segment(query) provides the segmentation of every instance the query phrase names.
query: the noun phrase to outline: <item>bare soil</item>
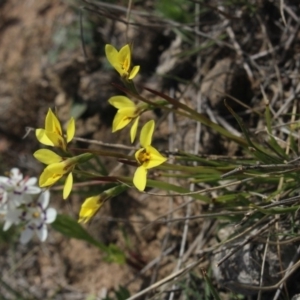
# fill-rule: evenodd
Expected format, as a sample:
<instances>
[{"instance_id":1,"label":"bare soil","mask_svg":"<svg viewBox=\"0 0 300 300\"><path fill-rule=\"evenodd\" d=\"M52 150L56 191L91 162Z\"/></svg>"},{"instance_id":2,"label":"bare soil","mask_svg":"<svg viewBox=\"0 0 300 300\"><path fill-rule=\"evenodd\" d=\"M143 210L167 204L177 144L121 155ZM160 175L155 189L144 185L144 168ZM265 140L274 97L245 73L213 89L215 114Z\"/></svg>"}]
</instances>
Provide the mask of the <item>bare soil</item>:
<instances>
[{"instance_id":1,"label":"bare soil","mask_svg":"<svg viewBox=\"0 0 300 300\"><path fill-rule=\"evenodd\" d=\"M129 143L126 131L115 135L111 134L111 125L115 110L107 104L107 99L119 92L110 83L120 83L117 74L109 68L104 55L104 44L110 43L120 47L128 40L134 43L134 62L141 65L141 73L136 80L140 89L144 85L173 95L195 108L201 91L202 111L234 132L239 128L224 106L224 97L243 118L248 127L256 129L260 126L257 116L248 108L253 107L260 111L265 107L259 86L265 77L270 78L265 87L274 109L279 109L295 90L299 59L299 22L299 5L297 1L285 1L290 13L286 10L289 26L285 32L278 5L271 1L257 1L257 16L251 18L245 5L219 12L220 1L209 1L212 7L201 19L201 31L212 37L209 41L214 41L222 31L227 33L226 38L201 51L201 67L197 68L195 56L182 57L175 55L189 49L188 44L160 19L151 16L145 17L133 13L133 20L141 25L127 28L125 11L104 8L79 1L45 0L0 0L0 136L1 172L6 171L13 167L19 167L27 174L37 176L43 167L33 159L32 154L39 146L32 132L23 139L27 129L41 127L48 107L57 107L59 115L66 122L71 114L77 117L77 136L112 143ZM108 202L87 228L93 237L106 244L114 243L125 251L127 260L124 265L111 264L103 261L103 254L96 248L84 242L67 238L51 230L47 242L41 244L36 240L22 247L14 236L1 245L0 265L1 273L0 294L7 299L17 299L15 295L7 289L6 284L23 295L24 299L101 299L123 286L127 288L132 295L170 274L176 269L184 224L183 220L168 224L152 222L161 216L168 218L183 218L186 214L185 208L176 210L170 215L166 214L188 201L181 197L170 198L142 194L131 191ZM195 123L176 117L170 129L170 120L159 111L143 115L142 123L155 117L160 123L154 142L160 149L195 151ZM183 263L187 264L198 259L200 250L213 244L217 226L214 220L194 220L190 224ZM227 141L207 128L202 128L199 144L199 154L239 156L242 152L235 144ZM81 196L74 193L66 203L61 200L58 193L54 193L52 203L56 208L77 218L78 210L83 200ZM209 209L204 203L192 203L190 214L195 215ZM154 5L152 1L134 4L133 11L152 10ZM83 4L90 9L83 11L83 38L80 33L80 8ZM210 259L207 255L200 264L198 271L209 268ZM105 159L105 163L111 171L118 166L117 162ZM81 39L85 40L87 56L83 55ZM214 282L223 292L224 299L229 299L227 291ZM172 149L168 148L170 134L173 138ZM156 73L166 73L170 77L159 77ZM273 61L282 73L277 74ZM276 79L282 83L280 91ZM193 81L190 86L182 81ZM133 171L125 167L124 173ZM108 16L123 20L118 22ZM263 55L261 59L254 56L259 54ZM181 83L173 78L182 78ZM233 98L240 99L238 104Z\"/></svg>"}]
</instances>

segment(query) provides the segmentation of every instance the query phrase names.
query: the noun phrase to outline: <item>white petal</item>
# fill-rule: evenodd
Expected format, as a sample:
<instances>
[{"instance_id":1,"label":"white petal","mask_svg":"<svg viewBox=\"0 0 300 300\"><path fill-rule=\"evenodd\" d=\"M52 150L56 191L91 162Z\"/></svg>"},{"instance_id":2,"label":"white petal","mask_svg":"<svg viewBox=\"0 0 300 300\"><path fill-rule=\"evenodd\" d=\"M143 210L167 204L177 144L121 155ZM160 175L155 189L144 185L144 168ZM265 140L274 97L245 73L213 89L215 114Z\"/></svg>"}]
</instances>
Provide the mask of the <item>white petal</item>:
<instances>
[{"instance_id":1,"label":"white petal","mask_svg":"<svg viewBox=\"0 0 300 300\"><path fill-rule=\"evenodd\" d=\"M9 178L8 177L0 176L0 183L9 181Z\"/></svg>"},{"instance_id":2,"label":"white petal","mask_svg":"<svg viewBox=\"0 0 300 300\"><path fill-rule=\"evenodd\" d=\"M16 210L17 207L16 206L12 197L10 196L8 199L7 204L6 202L7 207L7 211L12 211Z\"/></svg>"},{"instance_id":3,"label":"white petal","mask_svg":"<svg viewBox=\"0 0 300 300\"><path fill-rule=\"evenodd\" d=\"M46 211L46 216L45 223L48 223L49 224L55 221L57 215L57 211L53 208L48 208Z\"/></svg>"},{"instance_id":4,"label":"white petal","mask_svg":"<svg viewBox=\"0 0 300 300\"><path fill-rule=\"evenodd\" d=\"M6 220L3 227L3 231L6 231L10 228L13 223L13 222L10 221L12 220Z\"/></svg>"},{"instance_id":5,"label":"white petal","mask_svg":"<svg viewBox=\"0 0 300 300\"><path fill-rule=\"evenodd\" d=\"M13 194L11 195L12 197L10 198L10 202L14 204L15 207L19 207L23 202L24 204L24 198L22 194L21 195L17 194Z\"/></svg>"},{"instance_id":6,"label":"white petal","mask_svg":"<svg viewBox=\"0 0 300 300\"><path fill-rule=\"evenodd\" d=\"M7 212L7 205L0 205L0 218L2 219L6 216Z\"/></svg>"},{"instance_id":7,"label":"white petal","mask_svg":"<svg viewBox=\"0 0 300 300\"><path fill-rule=\"evenodd\" d=\"M28 179L25 183L26 186L29 186L36 185L37 181L37 178L36 177L32 177Z\"/></svg>"},{"instance_id":8,"label":"white petal","mask_svg":"<svg viewBox=\"0 0 300 300\"><path fill-rule=\"evenodd\" d=\"M10 178L14 181L19 181L23 179L23 175L20 170L21 169L16 168L12 168L10 171Z\"/></svg>"},{"instance_id":9,"label":"white petal","mask_svg":"<svg viewBox=\"0 0 300 300\"><path fill-rule=\"evenodd\" d=\"M27 227L22 231L20 239L20 242L23 244L25 244L32 238L33 234L33 230L31 228Z\"/></svg>"},{"instance_id":10,"label":"white petal","mask_svg":"<svg viewBox=\"0 0 300 300\"><path fill-rule=\"evenodd\" d=\"M32 202L33 200L32 196L28 194L24 194L23 196L22 203L24 204L28 204Z\"/></svg>"},{"instance_id":11,"label":"white petal","mask_svg":"<svg viewBox=\"0 0 300 300\"><path fill-rule=\"evenodd\" d=\"M42 193L41 194L38 199L38 202L42 207L44 209L48 206L50 198L50 194L49 190L46 190Z\"/></svg>"},{"instance_id":12,"label":"white petal","mask_svg":"<svg viewBox=\"0 0 300 300\"><path fill-rule=\"evenodd\" d=\"M26 189L23 191L27 194L37 194L41 192L41 189L39 187L35 186L26 186Z\"/></svg>"},{"instance_id":13,"label":"white petal","mask_svg":"<svg viewBox=\"0 0 300 300\"><path fill-rule=\"evenodd\" d=\"M22 211L18 209L14 209L12 210L8 210L6 215L5 217L5 221L9 223L8 224L3 227L6 228L7 226L7 229L12 225L13 224L19 224L20 220L20 218L19 218L22 213ZM7 225L9 224L11 225Z\"/></svg>"},{"instance_id":14,"label":"white petal","mask_svg":"<svg viewBox=\"0 0 300 300\"><path fill-rule=\"evenodd\" d=\"M35 230L38 237L42 242L46 240L48 233L47 227L46 224L44 224L40 227L42 228L36 228L36 230Z\"/></svg>"},{"instance_id":15,"label":"white petal","mask_svg":"<svg viewBox=\"0 0 300 300\"><path fill-rule=\"evenodd\" d=\"M7 202L8 198L8 193L6 191L2 190L0 192L0 204L3 204Z\"/></svg>"},{"instance_id":16,"label":"white petal","mask_svg":"<svg viewBox=\"0 0 300 300\"><path fill-rule=\"evenodd\" d=\"M9 179L6 181L4 181L0 182L1 186L1 188L7 191L8 191L15 187L15 182L13 182Z\"/></svg>"}]
</instances>

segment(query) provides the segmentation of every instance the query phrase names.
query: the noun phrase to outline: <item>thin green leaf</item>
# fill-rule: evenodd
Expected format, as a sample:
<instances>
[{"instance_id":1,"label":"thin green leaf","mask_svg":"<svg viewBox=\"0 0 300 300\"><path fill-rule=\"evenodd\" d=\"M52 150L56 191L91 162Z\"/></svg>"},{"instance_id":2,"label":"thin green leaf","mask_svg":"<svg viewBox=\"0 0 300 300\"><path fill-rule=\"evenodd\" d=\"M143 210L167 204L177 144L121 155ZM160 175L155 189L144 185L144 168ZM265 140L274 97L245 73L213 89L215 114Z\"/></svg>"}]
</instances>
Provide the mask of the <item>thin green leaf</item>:
<instances>
[{"instance_id":1,"label":"thin green leaf","mask_svg":"<svg viewBox=\"0 0 300 300\"><path fill-rule=\"evenodd\" d=\"M212 283L205 270L202 270L202 273L204 277L204 279L209 289L210 293L214 300L221 300L221 299L218 292L217 292Z\"/></svg>"},{"instance_id":2,"label":"thin green leaf","mask_svg":"<svg viewBox=\"0 0 300 300\"><path fill-rule=\"evenodd\" d=\"M58 215L55 221L51 224L53 229L59 232L68 237L77 239L85 241L97 247L108 255L104 259L109 262L124 263L125 261L125 257L123 253L117 246L112 244L108 246L104 245L104 244L97 241L75 220L69 216L65 215Z\"/></svg>"},{"instance_id":3,"label":"thin green leaf","mask_svg":"<svg viewBox=\"0 0 300 300\"><path fill-rule=\"evenodd\" d=\"M225 105L230 112L234 117L238 123L247 141L249 146L253 149L251 153L262 162L265 163L281 163L282 161L276 157L272 156L261 149L258 145L253 143L250 138L249 133L246 127L243 122L240 118L232 109L227 103L228 102L224 101Z\"/></svg>"},{"instance_id":4,"label":"thin green leaf","mask_svg":"<svg viewBox=\"0 0 300 300\"><path fill-rule=\"evenodd\" d=\"M266 105L265 114L265 118L268 132L270 140L269 142L270 146L274 149L272 150L277 153L277 154L285 159L288 159L288 157L285 152L284 149L282 149L275 138L273 137L272 132L272 119L270 109L268 104Z\"/></svg>"},{"instance_id":5,"label":"thin green leaf","mask_svg":"<svg viewBox=\"0 0 300 300\"><path fill-rule=\"evenodd\" d=\"M94 245L105 252L108 248L103 244L95 240L76 220L69 216L65 215L61 215L59 214L56 219L52 224L52 228L59 232L68 237L86 241L87 242Z\"/></svg>"},{"instance_id":6,"label":"thin green leaf","mask_svg":"<svg viewBox=\"0 0 300 300\"><path fill-rule=\"evenodd\" d=\"M161 181L156 180L152 180L148 179L147 182L147 186L150 187L156 188L167 191L173 191L179 193L188 193L190 192L188 189L178 186ZM211 201L210 197L204 195L198 194L192 194L189 196L195 199L201 200L207 203L208 203Z\"/></svg>"},{"instance_id":7,"label":"thin green leaf","mask_svg":"<svg viewBox=\"0 0 300 300\"><path fill-rule=\"evenodd\" d=\"M211 128L219 133L223 136L228 138L234 141L242 146L247 146L247 142L244 139L232 134L224 128L208 119L203 114L199 113L193 109L182 103L160 92L158 92L150 88L144 87L145 89L154 94L166 100L176 108L181 109L189 113L191 119L193 119Z\"/></svg>"}]
</instances>

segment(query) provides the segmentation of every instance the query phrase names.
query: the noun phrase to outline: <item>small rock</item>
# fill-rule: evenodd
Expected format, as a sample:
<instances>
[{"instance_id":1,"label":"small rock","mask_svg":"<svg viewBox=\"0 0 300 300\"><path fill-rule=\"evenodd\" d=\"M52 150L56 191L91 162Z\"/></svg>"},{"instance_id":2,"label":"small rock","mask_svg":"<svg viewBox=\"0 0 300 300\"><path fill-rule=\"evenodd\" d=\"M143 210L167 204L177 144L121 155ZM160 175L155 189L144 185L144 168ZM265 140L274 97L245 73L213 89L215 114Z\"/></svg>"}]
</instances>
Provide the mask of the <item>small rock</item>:
<instances>
[{"instance_id":1,"label":"small rock","mask_svg":"<svg viewBox=\"0 0 300 300\"><path fill-rule=\"evenodd\" d=\"M216 279L220 285L228 288L234 292L246 295L255 295L258 293L258 289L253 289L253 287L259 287L261 280L262 266L264 258L264 253L266 244L254 241L247 244L238 250L218 267L216 266L219 261L229 254L231 250L237 247L242 240L230 245L226 245L213 257L213 272ZM281 257L279 258L276 244L269 244L267 250L267 254L265 257L265 264L263 272L262 287L271 286L277 284L283 277L279 262L281 259L283 271L287 269L292 259L296 253L297 249L297 245L288 245L282 244L280 248Z\"/></svg>"}]
</instances>

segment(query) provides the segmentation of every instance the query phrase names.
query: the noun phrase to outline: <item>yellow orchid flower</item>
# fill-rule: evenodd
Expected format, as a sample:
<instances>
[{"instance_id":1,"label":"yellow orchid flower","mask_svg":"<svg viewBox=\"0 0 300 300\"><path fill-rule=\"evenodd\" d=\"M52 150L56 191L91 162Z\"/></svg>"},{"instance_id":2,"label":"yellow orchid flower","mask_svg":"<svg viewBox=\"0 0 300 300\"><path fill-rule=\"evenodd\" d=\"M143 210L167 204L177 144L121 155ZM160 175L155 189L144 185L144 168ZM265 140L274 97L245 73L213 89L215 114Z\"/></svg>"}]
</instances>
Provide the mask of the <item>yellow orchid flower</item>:
<instances>
[{"instance_id":1,"label":"yellow orchid flower","mask_svg":"<svg viewBox=\"0 0 300 300\"><path fill-rule=\"evenodd\" d=\"M72 140L75 134L75 122L74 118L71 118L68 123L67 128L66 135L66 139L64 136L62 130L61 125L58 119L51 109L49 108L45 121L45 129L36 129L36 136L40 143L44 144L45 145L57 147L61 148L65 151L68 143Z\"/></svg>"},{"instance_id":2,"label":"yellow orchid flower","mask_svg":"<svg viewBox=\"0 0 300 300\"><path fill-rule=\"evenodd\" d=\"M50 150L46 149L40 149L33 154L36 159L45 164L48 165L44 170L40 176L39 181L39 187L47 187L51 186L55 183L62 177L67 174L68 174L67 178L64 185L63 194L63 199L66 199L69 195L71 191L73 183L73 177L72 172L75 166L78 161L78 157L74 157L65 159L54 152Z\"/></svg>"},{"instance_id":3,"label":"yellow orchid flower","mask_svg":"<svg viewBox=\"0 0 300 300\"><path fill-rule=\"evenodd\" d=\"M123 128L128 125L132 120L133 122L130 132L131 143L133 143L135 139L138 125L139 118L141 114L146 108L147 104L143 104L137 105L132 101L128 98L124 96L113 96L107 101L118 110L114 118L112 128L112 132L115 132Z\"/></svg>"},{"instance_id":4,"label":"yellow orchid flower","mask_svg":"<svg viewBox=\"0 0 300 300\"><path fill-rule=\"evenodd\" d=\"M40 176L39 181L39 187L49 187L56 183L60 178L67 174L68 174L64 185L63 194L63 199L66 199L69 195L72 189L73 183L73 176L72 172L75 168L76 164L84 162L88 160L94 156L89 153L85 153L80 155L69 158L64 158L58 155L54 152L50 150L46 149L40 149L33 154L36 159L45 164L48 165L44 170Z\"/></svg>"},{"instance_id":5,"label":"yellow orchid flower","mask_svg":"<svg viewBox=\"0 0 300 300\"><path fill-rule=\"evenodd\" d=\"M136 160L140 165L135 172L133 179L133 183L138 190L142 191L146 188L147 174L147 170L155 167L165 162L167 159L158 152L155 148L151 146L153 132L154 132L155 123L152 119L144 125L141 131L140 138L140 143L142 148L135 152L135 156Z\"/></svg>"},{"instance_id":6,"label":"yellow orchid flower","mask_svg":"<svg viewBox=\"0 0 300 300\"><path fill-rule=\"evenodd\" d=\"M117 51L115 47L109 44L105 45L105 50L106 56L109 62L115 69L120 75L123 78L127 80L132 80L137 74L139 72L140 66L135 66L131 69L131 50L129 44L127 44L120 49L120 51Z\"/></svg>"},{"instance_id":7,"label":"yellow orchid flower","mask_svg":"<svg viewBox=\"0 0 300 300\"><path fill-rule=\"evenodd\" d=\"M89 221L97 212L101 207L103 203L102 198L101 200L101 195L96 195L98 196L93 196L85 199L85 200L81 207L79 214L79 218L78 222L81 223L85 223Z\"/></svg>"}]
</instances>

